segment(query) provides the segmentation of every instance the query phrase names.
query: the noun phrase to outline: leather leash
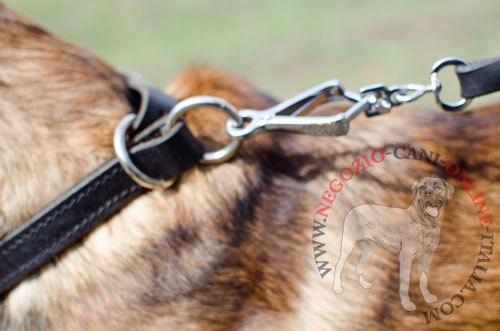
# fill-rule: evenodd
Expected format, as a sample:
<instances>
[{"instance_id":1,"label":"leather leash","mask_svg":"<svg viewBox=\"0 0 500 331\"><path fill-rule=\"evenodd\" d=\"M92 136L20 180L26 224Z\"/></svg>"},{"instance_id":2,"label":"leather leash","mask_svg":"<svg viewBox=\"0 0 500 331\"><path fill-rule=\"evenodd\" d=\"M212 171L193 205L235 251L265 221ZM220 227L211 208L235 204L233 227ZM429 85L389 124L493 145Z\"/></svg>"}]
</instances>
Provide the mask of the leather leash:
<instances>
[{"instance_id":1,"label":"leather leash","mask_svg":"<svg viewBox=\"0 0 500 331\"><path fill-rule=\"evenodd\" d=\"M234 155L242 139L262 130L282 129L296 131L312 135L330 135L335 136L347 134L350 121L363 111L368 116L380 115L389 112L392 107L416 100L428 92L433 92L439 105L446 110L458 110L464 108L472 98L500 90L500 58L489 59L468 63L455 58L445 58L435 63L431 71L431 85L409 84L390 87L380 84L362 88L359 94L344 90L339 81L333 80L323 83L275 106L261 111L246 109L238 111L223 99L207 96L193 97L180 102L152 88L147 88L133 80L129 80L130 92L129 100L133 109L139 110L134 114L126 116L116 128L114 142L117 156L106 162L0 243L0 296L5 297L14 286L87 234L90 230L116 213L129 202L150 189L171 186L176 177L200 162L209 163L223 162ZM183 115L189 110L200 106L210 106L218 108L231 116L225 128L234 141L221 150L205 153L202 146L181 121ZM454 65L461 85L462 100L455 103L446 103L440 99L441 84L436 75L446 65ZM307 112L321 104L343 99L356 103L344 113L323 117L296 116Z\"/></svg>"},{"instance_id":2,"label":"leather leash","mask_svg":"<svg viewBox=\"0 0 500 331\"><path fill-rule=\"evenodd\" d=\"M474 98L500 90L500 57L495 57L497 58L486 59L478 61L472 62L457 66L455 71L460 81L462 98Z\"/></svg>"}]
</instances>

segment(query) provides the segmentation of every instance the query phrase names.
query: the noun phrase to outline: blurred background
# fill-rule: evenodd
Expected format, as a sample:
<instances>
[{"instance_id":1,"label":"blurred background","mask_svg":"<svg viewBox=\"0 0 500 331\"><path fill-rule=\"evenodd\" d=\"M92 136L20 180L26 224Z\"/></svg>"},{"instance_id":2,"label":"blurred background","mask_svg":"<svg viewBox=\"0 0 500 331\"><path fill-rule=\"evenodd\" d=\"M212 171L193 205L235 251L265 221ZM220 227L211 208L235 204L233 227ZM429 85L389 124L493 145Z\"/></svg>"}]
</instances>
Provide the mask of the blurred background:
<instances>
[{"instance_id":1,"label":"blurred background","mask_svg":"<svg viewBox=\"0 0 500 331\"><path fill-rule=\"evenodd\" d=\"M281 1L259 0L246 1L226 0L167 0L85 0L6 0L7 5L68 40L86 47L116 67L125 67L138 72L157 86L163 87L178 73L191 64L205 64L229 71L244 78L260 89L277 98L283 99L330 78L339 78L347 89L357 91L361 86L381 82L391 85L409 83L427 83L429 69L435 61L445 56L454 56L469 61L500 55L500 0L470 1L433 1L429 0L411 1L330 1ZM446 100L452 101L458 97L458 85L451 69L440 76L445 85L443 93ZM493 95L471 104L477 106L485 103L500 101L500 96ZM417 102L419 106L430 106L435 103L430 95Z\"/></svg>"}]
</instances>

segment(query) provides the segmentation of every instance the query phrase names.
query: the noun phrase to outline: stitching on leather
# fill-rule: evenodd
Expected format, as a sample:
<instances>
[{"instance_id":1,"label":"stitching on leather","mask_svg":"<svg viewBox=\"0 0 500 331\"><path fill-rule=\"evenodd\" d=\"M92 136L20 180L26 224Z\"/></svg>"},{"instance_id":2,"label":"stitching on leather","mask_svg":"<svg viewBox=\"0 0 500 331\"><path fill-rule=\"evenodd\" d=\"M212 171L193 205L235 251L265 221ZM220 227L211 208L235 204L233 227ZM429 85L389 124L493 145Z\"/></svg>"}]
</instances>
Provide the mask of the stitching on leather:
<instances>
[{"instance_id":1,"label":"stitching on leather","mask_svg":"<svg viewBox=\"0 0 500 331\"><path fill-rule=\"evenodd\" d=\"M95 211L74 226L73 226L72 230L67 232L64 236L55 242L49 247L45 249L28 261L24 263L17 268L16 272L12 273L5 278L0 281L0 287L2 287L12 279L23 272L47 257L47 254L56 249L56 250L67 240L73 235L82 227L86 225L98 216L108 209L117 202L133 192L139 188L139 185L135 184L129 188L124 190L117 194L112 198L108 200Z\"/></svg>"},{"instance_id":2,"label":"stitching on leather","mask_svg":"<svg viewBox=\"0 0 500 331\"><path fill-rule=\"evenodd\" d=\"M102 177L104 178L98 180L90 186L86 188L84 192L80 192L77 196L72 198L71 200L64 204L56 211L51 215L46 216L43 221L39 222L36 226L32 228L21 236L8 246L3 248L1 252L2 256L5 256L15 249L20 245L26 240L30 238L43 227L46 227L48 223L66 211L71 209L75 205L97 188L104 183L115 176L121 168L117 167L110 173Z\"/></svg>"}]
</instances>

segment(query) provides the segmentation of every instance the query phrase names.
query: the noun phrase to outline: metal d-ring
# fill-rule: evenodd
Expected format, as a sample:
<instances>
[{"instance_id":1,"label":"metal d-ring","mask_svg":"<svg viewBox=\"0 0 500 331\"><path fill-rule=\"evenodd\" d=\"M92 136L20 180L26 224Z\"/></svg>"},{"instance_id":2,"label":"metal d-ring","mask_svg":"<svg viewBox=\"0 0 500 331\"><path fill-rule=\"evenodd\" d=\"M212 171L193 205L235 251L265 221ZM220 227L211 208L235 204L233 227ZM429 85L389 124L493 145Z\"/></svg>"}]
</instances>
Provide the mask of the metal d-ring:
<instances>
[{"instance_id":1,"label":"metal d-ring","mask_svg":"<svg viewBox=\"0 0 500 331\"><path fill-rule=\"evenodd\" d=\"M115 153L123 169L135 182L144 187L149 189L164 188L170 187L176 181L176 177L165 180L153 178L141 171L133 162L130 157L126 144L126 133L132 126L136 118L136 114L127 114L118 124L114 133L114 145Z\"/></svg>"},{"instance_id":2,"label":"metal d-ring","mask_svg":"<svg viewBox=\"0 0 500 331\"><path fill-rule=\"evenodd\" d=\"M444 58L436 62L432 67L430 75L431 86L433 91L435 95L436 101L444 110L453 111L459 110L465 107L469 104L472 99L464 98L460 99L458 102L450 103L445 102L440 98L440 94L442 86L438 78L438 72L443 68L449 65L453 65L455 66L460 65L464 65L467 63L457 58L449 57L448 58Z\"/></svg>"},{"instance_id":3,"label":"metal d-ring","mask_svg":"<svg viewBox=\"0 0 500 331\"><path fill-rule=\"evenodd\" d=\"M181 118L184 115L190 110L197 107L206 106L214 107L221 110L227 114L237 124L234 126L241 127L243 124L243 118L238 113L235 107L226 101L217 97L207 96L196 96L184 100L180 102L171 110L166 119L165 124L166 130L168 130L174 126ZM218 150L210 152L206 152L203 156L201 162L207 164L211 164L223 162L229 159L234 155L241 143L241 139L235 138L233 137L232 141L224 147Z\"/></svg>"}]
</instances>

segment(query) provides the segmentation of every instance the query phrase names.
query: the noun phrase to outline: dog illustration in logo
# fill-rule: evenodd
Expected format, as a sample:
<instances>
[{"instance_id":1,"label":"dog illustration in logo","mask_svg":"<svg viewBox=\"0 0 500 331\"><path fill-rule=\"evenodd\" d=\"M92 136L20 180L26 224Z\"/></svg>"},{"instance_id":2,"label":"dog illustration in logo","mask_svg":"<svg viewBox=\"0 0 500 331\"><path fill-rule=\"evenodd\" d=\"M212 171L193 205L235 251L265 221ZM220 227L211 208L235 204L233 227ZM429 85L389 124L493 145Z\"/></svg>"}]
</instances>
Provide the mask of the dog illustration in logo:
<instances>
[{"instance_id":1,"label":"dog illustration in logo","mask_svg":"<svg viewBox=\"0 0 500 331\"><path fill-rule=\"evenodd\" d=\"M359 205L348 212L345 218L341 247L340 257L337 263L334 276L333 291L338 294L343 292L342 281L342 273L346 262L357 242L360 242L361 254L355 265L359 285L366 289L371 288L372 284L364 279L363 268L378 244L394 252L399 253L400 269L400 283L399 292L402 305L405 310L412 311L416 309L415 305L410 299L408 292L412 262L415 257L419 258L420 289L424 299L428 303L437 302L437 297L429 293L427 286L432 255L439 242L440 233L443 211L446 201L450 199L454 191L453 186L447 183L444 179L424 177L413 183L411 189L415 198L413 202L407 209L395 208L372 204ZM371 215L368 219L361 215Z\"/></svg>"}]
</instances>

